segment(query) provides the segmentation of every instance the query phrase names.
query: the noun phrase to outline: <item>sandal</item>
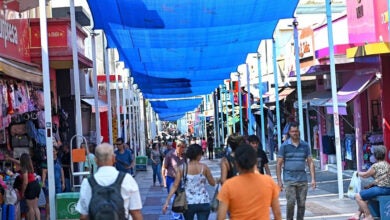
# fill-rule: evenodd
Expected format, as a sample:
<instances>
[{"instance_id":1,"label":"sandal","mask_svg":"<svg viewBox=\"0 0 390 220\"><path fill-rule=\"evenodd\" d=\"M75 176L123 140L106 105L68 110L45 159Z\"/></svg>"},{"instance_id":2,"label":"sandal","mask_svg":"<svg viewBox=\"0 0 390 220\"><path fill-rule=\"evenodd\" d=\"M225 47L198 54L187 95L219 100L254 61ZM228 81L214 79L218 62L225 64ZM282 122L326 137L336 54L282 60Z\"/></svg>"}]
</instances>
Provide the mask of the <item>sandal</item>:
<instances>
[{"instance_id":1,"label":"sandal","mask_svg":"<svg viewBox=\"0 0 390 220\"><path fill-rule=\"evenodd\" d=\"M347 219L349 220L360 220L360 218L363 213L359 211L359 212L356 213L352 216Z\"/></svg>"}]
</instances>

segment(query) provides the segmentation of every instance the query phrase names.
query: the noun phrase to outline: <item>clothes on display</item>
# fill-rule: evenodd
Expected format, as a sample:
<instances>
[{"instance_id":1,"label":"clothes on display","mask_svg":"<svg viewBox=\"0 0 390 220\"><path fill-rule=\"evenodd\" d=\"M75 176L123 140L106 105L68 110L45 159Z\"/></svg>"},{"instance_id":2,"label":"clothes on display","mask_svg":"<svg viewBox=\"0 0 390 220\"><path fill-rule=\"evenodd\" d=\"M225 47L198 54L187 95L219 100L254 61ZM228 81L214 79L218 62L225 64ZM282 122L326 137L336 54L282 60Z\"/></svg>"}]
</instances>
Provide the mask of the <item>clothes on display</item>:
<instances>
[{"instance_id":1,"label":"clothes on display","mask_svg":"<svg viewBox=\"0 0 390 220\"><path fill-rule=\"evenodd\" d=\"M329 154L334 154L336 153L335 146L335 141L334 136L326 135L322 136L323 153L326 154L331 155Z\"/></svg>"},{"instance_id":2,"label":"clothes on display","mask_svg":"<svg viewBox=\"0 0 390 220\"><path fill-rule=\"evenodd\" d=\"M346 160L355 160L356 145L355 140L355 135L353 134L346 134L344 140L343 144L344 148L343 152L345 152L343 158Z\"/></svg>"}]
</instances>

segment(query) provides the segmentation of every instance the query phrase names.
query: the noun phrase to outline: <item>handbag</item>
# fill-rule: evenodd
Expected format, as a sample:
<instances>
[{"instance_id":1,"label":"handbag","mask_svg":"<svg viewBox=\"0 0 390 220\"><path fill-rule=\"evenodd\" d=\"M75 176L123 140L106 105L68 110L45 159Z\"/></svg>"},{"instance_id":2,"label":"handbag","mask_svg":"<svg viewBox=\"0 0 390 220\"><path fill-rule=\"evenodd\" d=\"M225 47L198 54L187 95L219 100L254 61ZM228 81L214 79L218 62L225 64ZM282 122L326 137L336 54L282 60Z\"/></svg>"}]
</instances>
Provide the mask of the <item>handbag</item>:
<instances>
[{"instance_id":1,"label":"handbag","mask_svg":"<svg viewBox=\"0 0 390 220\"><path fill-rule=\"evenodd\" d=\"M360 192L361 188L361 178L357 175L357 171L355 171L352 176L351 181L348 188L347 196L351 199L355 199L355 195Z\"/></svg>"},{"instance_id":2,"label":"handbag","mask_svg":"<svg viewBox=\"0 0 390 220\"><path fill-rule=\"evenodd\" d=\"M212 212L216 212L218 209L219 204L219 200L217 199L219 191L220 184L218 184L215 190L214 195L210 203L210 208Z\"/></svg>"},{"instance_id":3,"label":"handbag","mask_svg":"<svg viewBox=\"0 0 390 220\"><path fill-rule=\"evenodd\" d=\"M188 208L187 200L186 197L185 186L187 178L188 167L186 163L184 163L183 166L184 175L183 175L180 186L176 191L175 193L175 197L173 201L172 207L172 211L178 213L184 213Z\"/></svg>"}]
</instances>

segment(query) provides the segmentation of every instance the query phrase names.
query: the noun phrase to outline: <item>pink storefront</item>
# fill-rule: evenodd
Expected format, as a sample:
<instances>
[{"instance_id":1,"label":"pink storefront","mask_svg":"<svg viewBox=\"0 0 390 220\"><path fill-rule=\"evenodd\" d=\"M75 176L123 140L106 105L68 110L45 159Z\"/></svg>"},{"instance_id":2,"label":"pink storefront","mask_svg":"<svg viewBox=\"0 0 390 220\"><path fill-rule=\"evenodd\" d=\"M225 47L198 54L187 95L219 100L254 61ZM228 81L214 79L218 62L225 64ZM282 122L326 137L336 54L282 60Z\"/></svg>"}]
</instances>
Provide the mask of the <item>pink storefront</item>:
<instances>
[{"instance_id":1,"label":"pink storefront","mask_svg":"<svg viewBox=\"0 0 390 220\"><path fill-rule=\"evenodd\" d=\"M363 152L359 155L363 161L370 163L369 159L366 158L368 153L364 151L368 149L363 147L378 144L383 144L387 146L388 152L390 148L390 90L389 86L390 80L390 68L388 64L390 60L389 38L388 7L386 0L379 0L375 1L368 0L348 1L347 8L348 20L349 42L355 45L347 50L347 58L353 58L357 62L363 60L369 61L373 64L377 64L375 67L376 71L371 72L372 78L368 88L360 94L361 98L355 101L357 105L361 108L361 113L355 116L361 119L358 125L360 129L356 131L357 135L362 136ZM389 155L386 160L390 160ZM361 168L365 168L364 163Z\"/></svg>"}]
</instances>

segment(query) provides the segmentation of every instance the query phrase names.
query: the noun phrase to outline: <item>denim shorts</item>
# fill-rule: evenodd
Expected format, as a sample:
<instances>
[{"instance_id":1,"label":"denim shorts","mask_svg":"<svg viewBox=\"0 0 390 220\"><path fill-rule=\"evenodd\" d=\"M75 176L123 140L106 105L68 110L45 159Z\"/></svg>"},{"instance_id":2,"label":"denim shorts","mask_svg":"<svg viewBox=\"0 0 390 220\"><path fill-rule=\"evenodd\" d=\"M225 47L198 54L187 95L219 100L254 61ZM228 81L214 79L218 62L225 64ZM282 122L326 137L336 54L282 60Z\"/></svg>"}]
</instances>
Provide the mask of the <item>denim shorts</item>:
<instances>
[{"instance_id":1,"label":"denim shorts","mask_svg":"<svg viewBox=\"0 0 390 220\"><path fill-rule=\"evenodd\" d=\"M371 199L377 196L386 195L390 195L390 187L384 187L374 186L368 189L361 190L359 194L364 201Z\"/></svg>"}]
</instances>

